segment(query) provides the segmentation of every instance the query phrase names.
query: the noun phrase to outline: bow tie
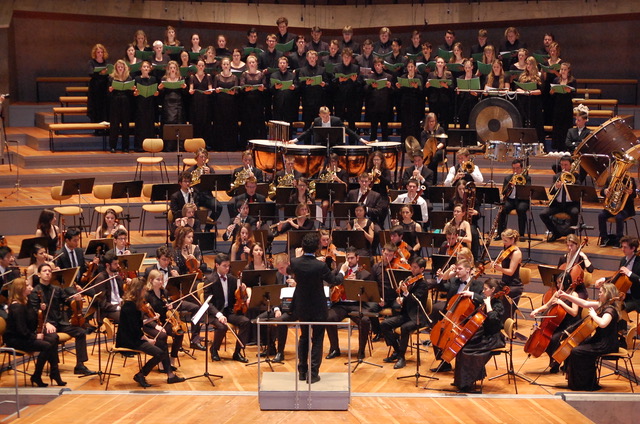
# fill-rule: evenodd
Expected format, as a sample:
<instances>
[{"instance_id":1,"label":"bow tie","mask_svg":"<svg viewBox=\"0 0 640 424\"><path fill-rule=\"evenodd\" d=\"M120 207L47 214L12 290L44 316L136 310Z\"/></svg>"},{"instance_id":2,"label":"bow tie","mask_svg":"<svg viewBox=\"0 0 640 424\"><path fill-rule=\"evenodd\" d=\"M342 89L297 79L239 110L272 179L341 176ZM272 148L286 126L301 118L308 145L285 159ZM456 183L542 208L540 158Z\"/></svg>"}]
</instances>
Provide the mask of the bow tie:
<instances>
[{"instance_id":1,"label":"bow tie","mask_svg":"<svg viewBox=\"0 0 640 424\"><path fill-rule=\"evenodd\" d=\"M168 269L164 268L159 268L159 271L161 271L165 273L168 273Z\"/></svg>"}]
</instances>

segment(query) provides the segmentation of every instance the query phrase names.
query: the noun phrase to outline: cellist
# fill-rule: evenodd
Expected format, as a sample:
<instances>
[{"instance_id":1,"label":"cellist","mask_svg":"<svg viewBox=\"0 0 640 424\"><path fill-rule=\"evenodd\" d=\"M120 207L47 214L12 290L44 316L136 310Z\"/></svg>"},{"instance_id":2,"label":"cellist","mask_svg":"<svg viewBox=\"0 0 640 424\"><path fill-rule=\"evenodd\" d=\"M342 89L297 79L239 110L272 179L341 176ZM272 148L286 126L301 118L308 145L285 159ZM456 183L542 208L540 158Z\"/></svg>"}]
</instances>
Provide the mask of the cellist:
<instances>
[{"instance_id":1,"label":"cellist","mask_svg":"<svg viewBox=\"0 0 640 424\"><path fill-rule=\"evenodd\" d=\"M433 307L433 311L430 317L434 324L434 328L436 327L435 323L439 323L444 313L446 312L447 319L451 319L451 315L455 313L456 301L450 302L454 296L465 291L469 291L477 295L473 297L479 305L483 289L482 283L474 278L472 272L472 263L466 260L459 260L456 264L456 271L454 276L444 283L443 289L447 294L446 301L437 302ZM442 372L451 371L451 365L445 361L441 361L439 365L431 370L434 372ZM441 354L441 348L435 344L433 338L436 333L432 330L432 342L434 349L435 356L439 359ZM460 316L457 324L466 318L465 316Z\"/></svg>"},{"instance_id":2,"label":"cellist","mask_svg":"<svg viewBox=\"0 0 640 424\"><path fill-rule=\"evenodd\" d=\"M484 281L480 305L485 307L486 318L481 326L456 356L456 364L453 385L457 387L460 392L472 392L475 382L486 377L485 365L492 356L492 350L500 348L505 346L505 340L501 332L502 326L501 318L504 312L501 300L493 297L500 289L500 281L491 278ZM460 294L478 301L478 297L474 291L466 290Z\"/></svg>"},{"instance_id":3,"label":"cellist","mask_svg":"<svg viewBox=\"0 0 640 424\"><path fill-rule=\"evenodd\" d=\"M624 301L624 311L628 312L633 311L640 311L640 258L638 257L639 239L627 236L620 239L621 249L624 255L620 262L619 273L627 277L631 285L630 289L626 294ZM598 289L605 281L605 278L601 278L594 283ZM617 281L611 281L618 286Z\"/></svg>"}]
</instances>

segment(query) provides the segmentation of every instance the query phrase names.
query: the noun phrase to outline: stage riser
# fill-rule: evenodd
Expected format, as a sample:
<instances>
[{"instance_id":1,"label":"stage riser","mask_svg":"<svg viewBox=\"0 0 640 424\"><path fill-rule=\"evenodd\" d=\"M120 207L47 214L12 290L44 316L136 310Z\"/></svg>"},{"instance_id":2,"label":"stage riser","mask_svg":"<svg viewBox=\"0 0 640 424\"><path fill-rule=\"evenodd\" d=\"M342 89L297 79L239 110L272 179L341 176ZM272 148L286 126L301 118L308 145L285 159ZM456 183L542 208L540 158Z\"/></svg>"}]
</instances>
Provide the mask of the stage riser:
<instances>
[{"instance_id":1,"label":"stage riser","mask_svg":"<svg viewBox=\"0 0 640 424\"><path fill-rule=\"evenodd\" d=\"M618 393L600 394L574 393L568 392L561 394L566 402L581 413L598 424L608 424L612 423L623 424L634 424L638 422L638 409L640 406L640 395L636 394L622 394Z\"/></svg>"}]
</instances>

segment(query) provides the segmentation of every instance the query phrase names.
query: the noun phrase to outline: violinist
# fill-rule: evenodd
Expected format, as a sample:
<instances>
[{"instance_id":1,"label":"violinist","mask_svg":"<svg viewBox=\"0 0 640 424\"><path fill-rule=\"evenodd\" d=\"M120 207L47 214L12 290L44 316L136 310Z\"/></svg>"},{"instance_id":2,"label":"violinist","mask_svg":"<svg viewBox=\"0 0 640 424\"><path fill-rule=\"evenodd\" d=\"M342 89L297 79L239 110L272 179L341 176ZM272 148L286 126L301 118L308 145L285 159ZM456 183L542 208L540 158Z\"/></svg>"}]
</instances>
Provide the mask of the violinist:
<instances>
[{"instance_id":1,"label":"violinist","mask_svg":"<svg viewBox=\"0 0 640 424\"><path fill-rule=\"evenodd\" d=\"M560 230L552 218L555 214L564 213L571 217L571 225L577 225L578 217L580 211L578 202L572 200L566 188L566 184L571 184L570 179L572 175L574 183L579 181L579 174L571 171L573 161L571 157L567 155L560 158L560 170L554 175L554 185L549 189L549 194L554 196L553 201L544 211L539 214L540 218L543 222L551 234L547 242L553 242L562 237Z\"/></svg>"},{"instance_id":2,"label":"violinist","mask_svg":"<svg viewBox=\"0 0 640 424\"><path fill-rule=\"evenodd\" d=\"M222 204L213 196L212 192L204 190L200 190L195 186L195 202L197 206L206 208L210 211L209 220L205 223L204 232L210 232L213 227L213 222L217 220L222 213ZM216 172L208 165L209 159L209 154L205 148L199 148L194 154L195 156L196 164L188 168L185 172L187 172L191 178L190 183L194 185L194 178L194 173L209 174L213 174Z\"/></svg>"},{"instance_id":3,"label":"violinist","mask_svg":"<svg viewBox=\"0 0 640 424\"><path fill-rule=\"evenodd\" d=\"M522 159L514 159L511 163L513 174L505 176L501 192L503 196L504 206L501 210L498 218L498 234L500 234L505 230L507 218L509 214L512 210L516 210L518 218L518 227L520 234L526 234L527 212L530 207L530 203L528 199L524 200L516 198L516 188L519 179L524 179L526 185L531 185L531 178L525 171ZM499 236L497 236L495 240L499 240Z\"/></svg>"},{"instance_id":4,"label":"violinist","mask_svg":"<svg viewBox=\"0 0 640 424\"><path fill-rule=\"evenodd\" d=\"M194 232L193 228L187 227L181 227L177 230L176 239L173 244L174 252L174 261L179 271L180 276L193 272L195 272L199 269L203 272L206 272L207 266L203 259L199 246L193 244L193 238ZM197 263L195 267L193 266L189 266L190 263Z\"/></svg>"},{"instance_id":5,"label":"violinist","mask_svg":"<svg viewBox=\"0 0 640 424\"><path fill-rule=\"evenodd\" d=\"M486 375L485 364L491 359L493 350L505 347L505 339L501 332L502 326L501 318L504 312L502 302L494 297L500 290L500 284L498 280L491 278L484 281L482 295L479 300L476 293L469 290L463 291L460 295L472 298L476 304L480 304L484 309L486 316L482 325L466 343L456 356L456 364L453 385L457 387L460 392L467 393L472 392L476 381L484 379Z\"/></svg>"},{"instance_id":6,"label":"violinist","mask_svg":"<svg viewBox=\"0 0 640 424\"><path fill-rule=\"evenodd\" d=\"M334 302L329 310L327 320L329 322L340 322L349 316L358 325L359 337L358 352L357 356L358 360L364 359L366 346L371 325L371 321L368 316L358 317L350 314L359 312L359 302L345 299L342 283L345 280L370 280L372 275L358 263L359 257L356 250L353 246L349 246L346 250L346 260L341 267L337 274L337 280L339 284L333 287L332 290L336 290L339 286L343 289L338 292L342 295ZM335 326L327 326L327 333L330 343L329 353L324 359L332 359L341 355L338 336L338 328ZM370 305L365 303L362 310L368 310ZM332 293L332 301L334 297Z\"/></svg>"},{"instance_id":7,"label":"violinist","mask_svg":"<svg viewBox=\"0 0 640 424\"><path fill-rule=\"evenodd\" d=\"M415 204L420 206L421 216L421 222L428 222L428 208L427 201L418 193L419 183L417 179L412 178L407 181L406 185L407 193L400 194L394 199L392 203L399 204L407 204L411 205Z\"/></svg>"},{"instance_id":8,"label":"violinist","mask_svg":"<svg viewBox=\"0 0 640 424\"><path fill-rule=\"evenodd\" d=\"M99 239L103 238L114 237L115 232L120 229L124 230L126 228L118 222L117 215L114 209L108 208L103 215L102 224L97 227L94 236L95 239Z\"/></svg>"},{"instance_id":9,"label":"violinist","mask_svg":"<svg viewBox=\"0 0 640 424\"><path fill-rule=\"evenodd\" d=\"M48 254L46 248L38 244L35 244L33 249L30 260L30 264L26 270L26 278L33 286L38 284L39 280L37 273L39 268L41 264L47 263L51 266L52 270L56 270L60 269L51 262L52 256Z\"/></svg>"},{"instance_id":10,"label":"violinist","mask_svg":"<svg viewBox=\"0 0 640 424\"><path fill-rule=\"evenodd\" d=\"M79 247L81 230L76 227L69 227L64 235L64 245L56 252L55 256L57 256L56 264L59 268L63 269L75 267L80 267L76 277L76 283L79 283L82 276L86 270L85 258L83 249ZM98 261L98 258L93 260Z\"/></svg>"},{"instance_id":11,"label":"violinist","mask_svg":"<svg viewBox=\"0 0 640 424\"><path fill-rule=\"evenodd\" d=\"M331 236L331 231L324 229L319 231L320 239L319 248L316 254L317 259L323 261L328 265L330 269L334 270L336 266L337 256L338 252L336 246L332 243Z\"/></svg>"},{"instance_id":12,"label":"violinist","mask_svg":"<svg viewBox=\"0 0 640 424\"><path fill-rule=\"evenodd\" d=\"M398 369L402 368L406 365L405 358L405 354L411 334L421 325L426 324L427 320L423 306L426 300L428 293L427 284L423 275L426 265L425 258L419 257L411 260L411 273L413 278L400 282L396 291L397 297L396 301L401 307L400 312L398 315L385 319L381 324L381 331L385 339L386 344L393 348L393 353L382 361L386 363L395 362L394 369ZM401 332L400 337L393 331L400 326Z\"/></svg>"},{"instance_id":13,"label":"violinist","mask_svg":"<svg viewBox=\"0 0 640 424\"><path fill-rule=\"evenodd\" d=\"M439 248L438 254L451 256L456 253L456 247L458 247L458 232L457 228L453 225L446 224L443 230L446 238L445 240Z\"/></svg>"},{"instance_id":14,"label":"violinist","mask_svg":"<svg viewBox=\"0 0 640 424\"><path fill-rule=\"evenodd\" d=\"M631 284L630 290L626 294L624 301L624 310L627 312L636 311L640 311L640 260L638 256L639 239L627 236L622 238L620 242L622 251L625 256L620 259L619 269L619 273L625 276L630 280ZM606 280L604 277L594 282L598 289Z\"/></svg>"},{"instance_id":15,"label":"violinist","mask_svg":"<svg viewBox=\"0 0 640 424\"><path fill-rule=\"evenodd\" d=\"M510 290L508 296L511 300L503 300L504 310L507 312L503 318L514 317L520 297L523 291L523 285L520 276L520 269L522 262L522 253L516 244L519 238L519 234L516 230L510 229L506 229L501 233L501 237L503 244L503 250L494 262L494 269L502 274L502 286L508 286Z\"/></svg>"},{"instance_id":16,"label":"violinist","mask_svg":"<svg viewBox=\"0 0 640 424\"><path fill-rule=\"evenodd\" d=\"M167 290L167 283L169 278L179 276L178 268L172 265L172 256L168 246L162 245L156 249L156 257L157 263L146 268L144 275L145 281L150 281L149 276L151 272L155 270L160 272L163 278L163 289ZM200 330L203 320L191 326L191 341L190 348L203 351L207 349L201 342ZM177 309L182 313L190 314L192 316L198 312L199 306L195 303L186 299L178 303Z\"/></svg>"},{"instance_id":17,"label":"violinist","mask_svg":"<svg viewBox=\"0 0 640 424\"><path fill-rule=\"evenodd\" d=\"M107 318L117 323L119 319L125 282L120 274L120 265L116 254L112 253L107 253L102 258L102 264L104 268L95 278L95 283L103 283L88 291L87 295L92 296L96 293L100 298L96 301L99 309L99 320Z\"/></svg>"},{"instance_id":18,"label":"violinist","mask_svg":"<svg viewBox=\"0 0 640 424\"><path fill-rule=\"evenodd\" d=\"M263 245L259 242L255 242L251 247L248 257L248 263L244 270L264 270L271 269L271 265L267 261L265 257Z\"/></svg>"},{"instance_id":19,"label":"violinist","mask_svg":"<svg viewBox=\"0 0 640 424\"><path fill-rule=\"evenodd\" d=\"M76 364L74 370L74 374L83 375L91 375L96 373L88 369L84 364L88 359L86 344L86 331L82 328L78 326L72 326L66 316L63 307L68 305L73 301L82 301L82 295L77 293L81 288L77 286L64 289L51 285L52 275L52 268L47 262L39 266L38 272L40 280L39 284L34 288L28 299L30 305L37 310L41 309L44 314L44 324L43 331L48 334L60 333L64 333L68 334L75 339L76 351Z\"/></svg>"},{"instance_id":20,"label":"violinist","mask_svg":"<svg viewBox=\"0 0 640 424\"><path fill-rule=\"evenodd\" d=\"M412 257L417 255L407 243L403 240L404 234L404 230L402 226L398 225L391 228L389 235L391 243L397 247L396 256L395 260L392 263L392 265L399 265L400 268L408 269L407 265Z\"/></svg>"},{"instance_id":21,"label":"violinist","mask_svg":"<svg viewBox=\"0 0 640 424\"><path fill-rule=\"evenodd\" d=\"M240 225L240 229L238 235L232 245L230 252L230 256L233 261L242 261L240 260L248 261L251 251L252 246L255 242L255 240L251 227L250 223L245 223Z\"/></svg>"},{"instance_id":22,"label":"violinist","mask_svg":"<svg viewBox=\"0 0 640 424\"><path fill-rule=\"evenodd\" d=\"M157 364L162 363L167 373L167 383L171 384L185 381L185 379L174 374L169 357L166 344L166 336L163 341L159 336L156 340L144 334L143 330L144 322L142 318L142 311L145 305L145 298L147 290L145 280L136 278L129 285L126 292L122 309L121 320L116 337L116 347L121 347L143 351L151 357L133 378L141 387L146 388L151 386L145 378ZM155 313L155 318L159 319L159 315Z\"/></svg>"},{"instance_id":23,"label":"violinist","mask_svg":"<svg viewBox=\"0 0 640 424\"><path fill-rule=\"evenodd\" d=\"M368 159L367 165L367 169L372 177L372 190L381 194L381 196L387 196L388 188L392 181L391 173L387 166L385 158L383 153L379 151L373 151Z\"/></svg>"},{"instance_id":24,"label":"violinist","mask_svg":"<svg viewBox=\"0 0 640 424\"><path fill-rule=\"evenodd\" d=\"M583 342L572 350L565 362L569 389L581 391L595 391L601 388L597 383L597 369L596 365L599 357L605 354L618 351L618 337L617 326L620 309L619 292L615 285L610 283L605 283L600 287L598 301L583 300L575 294L559 293L559 298L563 300L569 300L580 307L589 309L589 318L593 320L597 326L594 335Z\"/></svg>"},{"instance_id":25,"label":"violinist","mask_svg":"<svg viewBox=\"0 0 640 424\"><path fill-rule=\"evenodd\" d=\"M44 209L40 214L38 219L37 228L35 233L35 237L47 237L47 242L48 252L53 253L55 252L60 242L60 228L56 225L57 219L53 210L49 209Z\"/></svg>"},{"instance_id":26,"label":"violinist","mask_svg":"<svg viewBox=\"0 0 640 424\"><path fill-rule=\"evenodd\" d=\"M403 236L406 242L410 247L414 254L419 254L421 247L416 235L418 232L422 232L422 226L413 220L413 208L409 205L403 205L400 210L401 220L393 219L391 221L392 225L396 226L400 225L403 229Z\"/></svg>"},{"instance_id":27,"label":"violinist","mask_svg":"<svg viewBox=\"0 0 640 424\"><path fill-rule=\"evenodd\" d=\"M430 317L434 324L442 319L443 314L449 312L447 309L449 301L456 295L466 291L469 291L475 294L473 297L478 305L480 304L483 287L482 283L473 277L472 270L473 264L466 260L462 259L457 261L455 273L451 278L443 283L442 288L446 293L446 300L436 302L433 307L433 311ZM430 369L434 372L444 372L451 371L452 366L443 360L437 367ZM436 346L434 346L434 352L437 359L440 359L442 351Z\"/></svg>"},{"instance_id":28,"label":"violinist","mask_svg":"<svg viewBox=\"0 0 640 424\"><path fill-rule=\"evenodd\" d=\"M118 230L113 234L114 240L114 248L105 253L112 253L117 256L129 255L133 253L129 250L128 240L128 232L123 228Z\"/></svg>"},{"instance_id":29,"label":"violinist","mask_svg":"<svg viewBox=\"0 0 640 424\"><path fill-rule=\"evenodd\" d=\"M170 355L171 370L175 372L176 368L175 363L182 345L184 337L184 333L180 330L180 326L173 328L177 321L168 322L168 313L174 310L174 305L169 304L168 299L168 293L164 287L164 280L163 273L158 270L152 270L147 279L145 300L159 316L159 319L148 323L144 326L144 332L150 337L156 339L156 346L163 348L167 348L167 336L171 336L173 340ZM165 369L160 372L166 372ZM181 318L177 317L178 321Z\"/></svg>"},{"instance_id":30,"label":"violinist","mask_svg":"<svg viewBox=\"0 0 640 424\"><path fill-rule=\"evenodd\" d=\"M364 204L367 217L382 228L384 225L388 203L389 202L378 193L371 190L371 176L365 172L358 176L359 187L358 189L350 190L347 194L345 201L348 202L356 202Z\"/></svg>"},{"instance_id":31,"label":"violinist","mask_svg":"<svg viewBox=\"0 0 640 424\"><path fill-rule=\"evenodd\" d=\"M28 299L33 290L31 284L23 278L18 278L13 281L9 293L9 311L6 331L2 337L8 347L31 352L39 352L34 371L30 378L31 384L40 387L48 386L41 378L45 363L49 361L50 367L49 373L52 381L55 381L58 386L63 386L67 383L62 381L59 370L58 345L58 334L54 333L37 332L38 318L36 310L28 305Z\"/></svg>"},{"instance_id":32,"label":"violinist","mask_svg":"<svg viewBox=\"0 0 640 424\"><path fill-rule=\"evenodd\" d=\"M355 218L347 223L347 229L353 231L362 231L365 238L365 248L359 250L358 255L366 256L370 254L375 234L374 223L366 217L366 206L360 203L355 208Z\"/></svg>"},{"instance_id":33,"label":"violinist","mask_svg":"<svg viewBox=\"0 0 640 424\"><path fill-rule=\"evenodd\" d=\"M406 186L408 186L410 180L415 180L419 186L424 186L427 188L433 186L435 173L428 167L424 165L423 151L417 149L407 153L411 156L413 165L406 168L402 177L402 183Z\"/></svg>"},{"instance_id":34,"label":"violinist","mask_svg":"<svg viewBox=\"0 0 640 424\"><path fill-rule=\"evenodd\" d=\"M213 295L210 307L211 312L215 317L211 323L215 328L213 344L211 346L211 357L212 361L221 361L218 351L227 331L227 321L238 328L238 333L235 348L232 359L242 363L247 363L248 361L242 353L242 350L248 341L250 329L250 320L244 315L234 312L234 305L236 302L236 289L246 290L245 283L239 283L235 276L229 273L230 261L228 255L220 253L215 256L215 269L211 274L206 277L205 284L214 283L205 288L205 298L210 295Z\"/></svg>"},{"instance_id":35,"label":"violinist","mask_svg":"<svg viewBox=\"0 0 640 424\"><path fill-rule=\"evenodd\" d=\"M382 251L381 260L372 265L371 272L373 279L377 282L380 293L384 303L381 307L392 307L396 298L397 293L393 289L395 282L390 281L389 273L386 271L394 268L393 263L397 253L397 246L392 243L387 243L383 246ZM374 333L378 334L374 323Z\"/></svg>"},{"instance_id":36,"label":"violinist","mask_svg":"<svg viewBox=\"0 0 640 424\"><path fill-rule=\"evenodd\" d=\"M464 147L456 152L456 157L458 165L450 167L444 182L444 186L453 186L458 180L463 179L468 182L472 181L476 183L483 183L484 178L478 166L474 164L471 161L471 154L468 148ZM471 162L472 168L472 170L469 174L461 165Z\"/></svg>"}]
</instances>

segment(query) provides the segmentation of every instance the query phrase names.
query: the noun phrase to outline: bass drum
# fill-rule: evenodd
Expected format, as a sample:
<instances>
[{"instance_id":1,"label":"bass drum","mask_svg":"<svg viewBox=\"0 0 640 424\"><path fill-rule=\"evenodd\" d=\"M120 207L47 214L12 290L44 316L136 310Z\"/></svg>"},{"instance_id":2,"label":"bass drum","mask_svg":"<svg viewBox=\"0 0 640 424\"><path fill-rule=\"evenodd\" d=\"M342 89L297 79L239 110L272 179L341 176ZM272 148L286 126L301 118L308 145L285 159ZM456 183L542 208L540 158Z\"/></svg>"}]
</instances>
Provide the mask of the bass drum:
<instances>
[{"instance_id":1,"label":"bass drum","mask_svg":"<svg viewBox=\"0 0 640 424\"><path fill-rule=\"evenodd\" d=\"M581 160L580 164L593 179L600 188L605 185L610 173L609 165L614 162L611 152L616 151L620 151L636 159L640 158L640 145L638 140L631 129L624 120L618 117L614 117L603 124L596 130L585 138L577 147L573 155L579 156Z\"/></svg>"},{"instance_id":2,"label":"bass drum","mask_svg":"<svg viewBox=\"0 0 640 424\"><path fill-rule=\"evenodd\" d=\"M522 119L519 111L512 103L507 100L500 98L489 98L479 102L471 111L469 121L470 128L475 129L479 137L483 142L492 141L508 141L508 137L507 128L522 127Z\"/></svg>"}]
</instances>

